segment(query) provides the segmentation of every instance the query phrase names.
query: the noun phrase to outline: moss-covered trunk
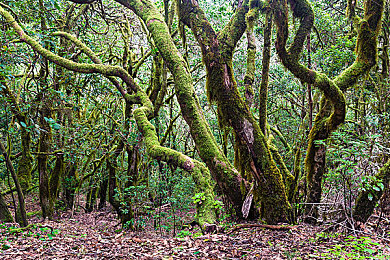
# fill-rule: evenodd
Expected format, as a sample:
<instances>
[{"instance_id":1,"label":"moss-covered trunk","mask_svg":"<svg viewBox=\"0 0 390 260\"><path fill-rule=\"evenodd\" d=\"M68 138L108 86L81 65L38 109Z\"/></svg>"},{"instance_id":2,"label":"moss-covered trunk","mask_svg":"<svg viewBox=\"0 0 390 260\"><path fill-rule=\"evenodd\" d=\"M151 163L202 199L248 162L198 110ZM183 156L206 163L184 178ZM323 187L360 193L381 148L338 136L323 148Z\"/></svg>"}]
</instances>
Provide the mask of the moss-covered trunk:
<instances>
[{"instance_id":1,"label":"moss-covered trunk","mask_svg":"<svg viewBox=\"0 0 390 260\"><path fill-rule=\"evenodd\" d=\"M293 74L303 82L310 84L314 87L319 88L323 93L324 97L321 103L321 108L315 119L315 123L309 136L309 144L305 164L305 168L307 172L308 192L306 211L309 214L307 219L314 222L318 217L318 209L313 209L313 205L317 205L320 201L322 188L321 187L322 177L325 170L325 151L323 146L315 144L320 140L325 140L344 120L346 111L344 94L342 92L356 83L360 76L369 71L371 67L375 65L377 58L377 39L380 29L384 0L375 1L367 0L364 7L365 13L363 19L355 18L358 22L358 39L356 45L357 58L353 64L342 72L339 76L332 80L323 74L310 69L301 64L299 60L303 47L304 43L311 31L314 19L314 14L309 3L305 0L279 0L272 3L275 10L275 22L278 28L276 47L277 52L283 63ZM288 14L287 1L290 5L294 16L300 19L300 25L289 48L286 48L288 36Z\"/></svg>"},{"instance_id":2,"label":"moss-covered trunk","mask_svg":"<svg viewBox=\"0 0 390 260\"><path fill-rule=\"evenodd\" d=\"M56 155L56 160L55 165L50 175L49 184L49 190L50 188L49 195L50 195L49 200L50 208L54 208L54 206L56 202L58 197L59 189L62 177L63 177L65 170L64 154L60 150Z\"/></svg>"},{"instance_id":3,"label":"moss-covered trunk","mask_svg":"<svg viewBox=\"0 0 390 260\"><path fill-rule=\"evenodd\" d=\"M7 169L11 174L13 180L15 184L16 189L18 196L18 210L17 214L20 218L18 219L20 224L20 225L24 227L28 225L28 221L26 211L24 195L20 184L16 174L15 170L7 152L7 151L0 139L0 150L4 157L6 164Z\"/></svg>"},{"instance_id":4,"label":"moss-covered trunk","mask_svg":"<svg viewBox=\"0 0 390 260\"><path fill-rule=\"evenodd\" d=\"M320 141L326 140L329 136L337 127L330 127L327 123L327 119L331 116L334 105L325 94L321 102L320 110L315 119L314 124L309 136L309 141L305 165L307 176L308 191L307 202L305 212L307 216L306 219L309 222L315 222L318 217L318 204L321 200L322 186L322 178L325 171L326 150L324 146L316 143ZM357 57L354 63L332 81L343 91L353 86L361 76L368 72L377 62L377 40L380 30L384 1L366 1L364 18L361 19L355 16L350 18L359 21L357 25L358 39L356 45L356 51Z\"/></svg>"},{"instance_id":5,"label":"moss-covered trunk","mask_svg":"<svg viewBox=\"0 0 390 260\"><path fill-rule=\"evenodd\" d=\"M30 149L31 145L31 135L29 131L28 131L24 128L22 128L21 135L21 140L22 154L20 159L18 163L17 174L18 178L20 181L21 186L24 193L30 187L32 175L31 174L33 167L33 157L32 157Z\"/></svg>"},{"instance_id":6,"label":"moss-covered trunk","mask_svg":"<svg viewBox=\"0 0 390 260\"><path fill-rule=\"evenodd\" d=\"M48 155L50 151L52 134L51 133L51 127L48 121L52 116L52 111L50 98L48 93L42 93L44 97L42 98L41 103L39 124L41 129L39 138L38 151L38 161L39 183L39 191L40 203L42 211L42 215L45 220L47 216L50 220L53 216L53 211L54 209L50 203L50 198L49 173L47 163L48 165Z\"/></svg>"},{"instance_id":7,"label":"moss-covered trunk","mask_svg":"<svg viewBox=\"0 0 390 260\"><path fill-rule=\"evenodd\" d=\"M273 159L266 139L258 123L253 116L245 102L239 94L233 72L232 61L234 49L238 41L246 30L246 21L256 20L256 14L258 11L258 6L252 6L252 9L249 8L249 1L245 1L238 7L234 16L223 30L217 34L213 29L200 8L196 1L180 1L179 9L180 13L180 19L191 28L201 47L203 60L206 66L207 77L207 81L206 85L209 101L217 103L218 107L220 124L232 127L239 142L244 145L247 152L251 173L258 184L258 189L257 193L261 202L265 220L270 223L290 221L291 208L287 199L286 189L280 172ZM241 155L246 154L241 151Z\"/></svg>"},{"instance_id":8,"label":"moss-covered trunk","mask_svg":"<svg viewBox=\"0 0 390 260\"><path fill-rule=\"evenodd\" d=\"M13 222L13 218L8 208L8 206L4 199L2 195L0 193L0 221L7 223L8 222Z\"/></svg>"},{"instance_id":9,"label":"moss-covered trunk","mask_svg":"<svg viewBox=\"0 0 390 260\"><path fill-rule=\"evenodd\" d=\"M66 206L69 210L73 208L75 193L78 181L77 172L78 162L74 162L69 164L66 171L65 176L63 176L64 200Z\"/></svg>"},{"instance_id":10,"label":"moss-covered trunk","mask_svg":"<svg viewBox=\"0 0 390 260\"><path fill-rule=\"evenodd\" d=\"M183 116L190 128L191 135L195 142L199 155L209 168L212 175L227 198L236 210L236 212L240 212L244 196L240 188L242 178L229 162L219 147L205 119L200 105L195 93L190 72L185 61L176 47L172 39L168 28L164 21L164 19L153 3L148 1L130 0L116 0L118 2L134 11L145 23L152 36L157 48L158 48L174 78L176 94Z\"/></svg>"},{"instance_id":11,"label":"moss-covered trunk","mask_svg":"<svg viewBox=\"0 0 390 260\"><path fill-rule=\"evenodd\" d=\"M122 152L124 148L124 144L121 140L120 143L115 150L113 155L106 160L107 169L109 174L108 181L108 191L109 201L115 210L119 217L123 227L125 224L131 229L133 229L133 225L131 221L134 217L131 201L126 201L121 198L120 190L118 186L118 181L116 175L117 162L117 158Z\"/></svg>"},{"instance_id":12,"label":"moss-covered trunk","mask_svg":"<svg viewBox=\"0 0 390 260\"><path fill-rule=\"evenodd\" d=\"M105 172L102 180L100 184L99 191L99 202L98 209L100 210L104 208L106 204L107 199L108 181L107 174L106 176Z\"/></svg>"},{"instance_id":13,"label":"moss-covered trunk","mask_svg":"<svg viewBox=\"0 0 390 260\"><path fill-rule=\"evenodd\" d=\"M86 212L91 212L95 209L97 196L98 194L98 187L95 182L94 178L91 178L91 179L89 183L89 189L86 196L86 204L85 209L86 207Z\"/></svg>"}]
</instances>

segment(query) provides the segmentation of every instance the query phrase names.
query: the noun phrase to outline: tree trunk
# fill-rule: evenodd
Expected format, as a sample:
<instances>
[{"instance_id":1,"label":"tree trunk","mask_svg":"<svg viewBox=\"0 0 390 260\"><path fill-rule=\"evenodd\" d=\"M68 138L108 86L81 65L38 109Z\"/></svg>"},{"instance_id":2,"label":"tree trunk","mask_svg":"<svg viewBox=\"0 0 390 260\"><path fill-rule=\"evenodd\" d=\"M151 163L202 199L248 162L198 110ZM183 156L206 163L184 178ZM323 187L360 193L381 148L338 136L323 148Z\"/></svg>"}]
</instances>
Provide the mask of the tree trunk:
<instances>
[{"instance_id":1,"label":"tree trunk","mask_svg":"<svg viewBox=\"0 0 390 260\"><path fill-rule=\"evenodd\" d=\"M56 155L56 160L55 165L50 175L49 184L49 200L50 208L53 209L58 197L59 188L60 186L61 180L65 171L65 167L64 156L62 151L58 151Z\"/></svg>"},{"instance_id":2,"label":"tree trunk","mask_svg":"<svg viewBox=\"0 0 390 260\"><path fill-rule=\"evenodd\" d=\"M325 152L324 148L316 144L317 141L324 140L344 121L346 111L345 102L345 98L342 92L356 83L360 76L369 71L371 67L376 64L377 56L377 38L380 30L384 1L367 0L365 4L365 10L364 19L360 20L358 31L358 36L356 48L357 57L354 63L333 80L330 79L325 75L310 69L299 63L299 58L302 51L304 42L310 33L313 25L314 17L313 11L307 1L303 0L279 0L272 3L275 10L275 22L278 28L276 47L277 52L283 64L298 78L303 82L318 88L323 92L324 97L321 103L321 108L316 117L314 125L310 132L308 148L305 164L307 175L309 194L307 201L306 212L310 214L306 217L310 222L318 218L318 209L313 209L313 205L318 205L320 201L322 189L321 184L323 174L325 170ZM288 14L287 3L288 1L295 17L300 19L300 24L292 43L287 51L286 47L288 35Z\"/></svg>"},{"instance_id":3,"label":"tree trunk","mask_svg":"<svg viewBox=\"0 0 390 260\"><path fill-rule=\"evenodd\" d=\"M214 137L204 116L194 90L190 73L185 61L176 47L171 37L167 25L163 22L164 19L153 3L148 1L129 0L116 0L118 2L134 11L145 23L153 38L154 42L162 55L175 80L175 89L177 98L180 105L183 116L190 128L191 135L196 145L199 155L206 164L214 178L223 192L227 197L228 201L232 204L236 212L240 212L245 193L242 193L240 187L243 181L244 181L227 159L219 147Z\"/></svg>"},{"instance_id":4,"label":"tree trunk","mask_svg":"<svg viewBox=\"0 0 390 260\"><path fill-rule=\"evenodd\" d=\"M238 7L234 16L223 30L217 34L213 29L202 11L196 1L192 1L182 0L179 6L180 19L191 28L202 50L203 60L206 66L207 79L206 86L209 102L217 102L221 125L227 125L232 127L240 143L244 145L249 157L248 159L252 174L258 185L256 193L258 195L263 207L264 217L268 223L285 222L289 222L291 215L291 207L287 199L286 189L281 174L272 157L266 138L260 128L258 123L253 116L238 92L232 66L232 56L234 52L234 48L246 29L246 23L245 19L252 19L256 20L256 8L249 10L249 1L244 1L242 5Z\"/></svg>"},{"instance_id":5,"label":"tree trunk","mask_svg":"<svg viewBox=\"0 0 390 260\"><path fill-rule=\"evenodd\" d=\"M3 196L0 193L0 221L7 223L9 222L9 223L13 222L13 218L11 214L5 201L4 200Z\"/></svg>"},{"instance_id":6,"label":"tree trunk","mask_svg":"<svg viewBox=\"0 0 390 260\"><path fill-rule=\"evenodd\" d=\"M134 229L132 221L134 216L131 201L120 200L122 199L118 197L118 186L117 182L116 173L117 161L116 163L117 158L124 149L124 144L121 140L120 143L114 152L111 158L107 158L106 162L109 174L109 201L117 213L121 221L122 226L127 225L130 229Z\"/></svg>"},{"instance_id":7,"label":"tree trunk","mask_svg":"<svg viewBox=\"0 0 390 260\"><path fill-rule=\"evenodd\" d=\"M99 202L98 209L100 210L104 208L106 204L107 198L108 183L108 179L107 176L104 176L103 179L100 184L99 193Z\"/></svg>"},{"instance_id":8,"label":"tree trunk","mask_svg":"<svg viewBox=\"0 0 390 260\"><path fill-rule=\"evenodd\" d=\"M389 187L390 179L390 159L380 170L378 174L375 175L375 180L368 184L367 188L361 191L356 199L355 206L353 210L353 218L358 221L365 223L372 214L378 202L382 196L385 191L385 189Z\"/></svg>"},{"instance_id":9,"label":"tree trunk","mask_svg":"<svg viewBox=\"0 0 390 260\"><path fill-rule=\"evenodd\" d=\"M6 149L2 142L0 140L0 150L2 153L6 162L7 168L9 170L14 181L18 196L18 203L19 201L18 207L20 210L20 225L24 227L28 225L28 221L25 206L25 202L23 192L20 184L13 166Z\"/></svg>"},{"instance_id":10,"label":"tree trunk","mask_svg":"<svg viewBox=\"0 0 390 260\"><path fill-rule=\"evenodd\" d=\"M76 161L75 163L71 163L71 164L68 169L63 181L64 189L64 196L65 204L68 209L72 209L73 208L75 193L77 186L78 182L77 179L77 170L78 164Z\"/></svg>"},{"instance_id":11,"label":"tree trunk","mask_svg":"<svg viewBox=\"0 0 390 260\"><path fill-rule=\"evenodd\" d=\"M17 172L17 176L19 180L21 187L24 193L29 187L31 182L31 175L33 160L30 150L31 144L31 135L28 129L26 128L30 126L29 120L25 113L21 110L13 92L9 89L3 76L0 76L0 81L2 85L1 90L7 98L10 105L11 111L18 121L21 128L21 146L22 150L21 152L21 156L18 162Z\"/></svg>"},{"instance_id":12,"label":"tree trunk","mask_svg":"<svg viewBox=\"0 0 390 260\"><path fill-rule=\"evenodd\" d=\"M48 160L48 154L50 150L51 144L51 128L48 120L52 118L51 105L50 97L48 97L49 93L42 93L44 96L41 101L40 116L39 122L41 130L39 139L38 160L39 184L39 191L40 203L42 211L42 217L45 219L47 216L50 220L53 216L54 210L50 202L50 197L51 197L49 184L50 180L47 166Z\"/></svg>"}]
</instances>

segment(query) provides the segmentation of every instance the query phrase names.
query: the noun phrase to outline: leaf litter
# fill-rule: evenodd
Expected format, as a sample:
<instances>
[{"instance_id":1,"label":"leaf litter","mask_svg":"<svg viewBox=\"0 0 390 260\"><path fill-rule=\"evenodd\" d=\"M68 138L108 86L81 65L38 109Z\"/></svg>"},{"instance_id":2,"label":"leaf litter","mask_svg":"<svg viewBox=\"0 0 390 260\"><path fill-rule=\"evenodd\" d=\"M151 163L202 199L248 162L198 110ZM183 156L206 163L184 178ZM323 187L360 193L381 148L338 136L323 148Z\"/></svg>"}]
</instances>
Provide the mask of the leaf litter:
<instances>
[{"instance_id":1,"label":"leaf litter","mask_svg":"<svg viewBox=\"0 0 390 260\"><path fill-rule=\"evenodd\" d=\"M21 232L13 232L18 224L0 224L0 259L117 259L333 259L336 254L345 259L390 259L390 222L384 217L381 222L382 236L373 230L378 228L377 222L365 225L362 232L352 237L340 231L322 232L326 227L301 224L297 225L288 230L273 230L258 227L240 228L228 235L224 233L199 235L199 231L186 232L187 236L181 237L176 237L164 235L153 229L137 231L120 230L119 220L109 206L100 211L95 211L90 213L76 212L72 216L71 212L64 212L55 220L42 222L42 219L36 216L28 220L35 225ZM360 252L365 258L353 258L355 251Z\"/></svg>"}]
</instances>

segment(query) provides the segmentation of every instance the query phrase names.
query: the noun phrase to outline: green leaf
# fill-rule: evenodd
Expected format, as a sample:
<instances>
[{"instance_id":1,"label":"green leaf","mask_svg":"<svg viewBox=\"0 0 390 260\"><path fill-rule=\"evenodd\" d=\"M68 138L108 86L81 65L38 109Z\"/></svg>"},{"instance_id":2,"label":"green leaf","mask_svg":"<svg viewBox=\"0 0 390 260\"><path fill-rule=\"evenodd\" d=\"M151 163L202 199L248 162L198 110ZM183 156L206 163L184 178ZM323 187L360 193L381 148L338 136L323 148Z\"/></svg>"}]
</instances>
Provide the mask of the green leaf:
<instances>
[{"instance_id":1,"label":"green leaf","mask_svg":"<svg viewBox=\"0 0 390 260\"><path fill-rule=\"evenodd\" d=\"M61 125L57 123L56 123L54 124L53 125L53 129L57 130L61 129Z\"/></svg>"},{"instance_id":2,"label":"green leaf","mask_svg":"<svg viewBox=\"0 0 390 260\"><path fill-rule=\"evenodd\" d=\"M370 201L372 201L373 197L373 196L370 192L367 196Z\"/></svg>"},{"instance_id":3,"label":"green leaf","mask_svg":"<svg viewBox=\"0 0 390 260\"><path fill-rule=\"evenodd\" d=\"M24 128L28 127L27 126L24 122L20 122L20 125Z\"/></svg>"},{"instance_id":4,"label":"green leaf","mask_svg":"<svg viewBox=\"0 0 390 260\"><path fill-rule=\"evenodd\" d=\"M58 1L54 1L53 3L55 8L58 10L60 10L60 7L58 3L56 2Z\"/></svg>"}]
</instances>

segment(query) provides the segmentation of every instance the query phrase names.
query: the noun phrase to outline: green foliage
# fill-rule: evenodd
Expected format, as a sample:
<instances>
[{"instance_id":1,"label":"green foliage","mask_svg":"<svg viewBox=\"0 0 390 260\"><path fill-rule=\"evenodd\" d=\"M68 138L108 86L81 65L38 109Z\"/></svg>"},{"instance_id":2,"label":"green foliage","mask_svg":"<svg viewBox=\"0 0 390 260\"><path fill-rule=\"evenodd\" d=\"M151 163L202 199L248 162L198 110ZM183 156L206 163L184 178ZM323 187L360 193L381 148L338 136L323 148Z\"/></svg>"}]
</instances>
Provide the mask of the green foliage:
<instances>
[{"instance_id":1,"label":"green foliage","mask_svg":"<svg viewBox=\"0 0 390 260\"><path fill-rule=\"evenodd\" d=\"M325 175L325 182L326 184L324 192L333 194L334 195L342 191L344 193L345 199L344 203L348 204L347 210L353 202L357 189L362 188L361 184L363 180L363 185L367 189L369 184L364 180L374 178L369 176L369 172L362 172L361 166L363 162L369 161L370 155L367 151L374 139L372 136L357 136L352 128L356 125L352 125L347 124L332 134L328 141L321 141L321 143L327 145L327 153L328 157L327 161L328 171ZM359 174L362 176L360 180ZM340 187L344 187L341 190Z\"/></svg>"},{"instance_id":2,"label":"green foliage","mask_svg":"<svg viewBox=\"0 0 390 260\"><path fill-rule=\"evenodd\" d=\"M50 127L56 130L57 130L61 129L61 125L57 123L56 122L53 118L50 118L44 117L44 119L48 124L49 122Z\"/></svg>"},{"instance_id":3,"label":"green foliage","mask_svg":"<svg viewBox=\"0 0 390 260\"><path fill-rule=\"evenodd\" d=\"M180 230L182 231L178 232L176 236L182 238L189 236L193 235L192 234L190 231L186 230Z\"/></svg>"},{"instance_id":4,"label":"green foliage","mask_svg":"<svg viewBox=\"0 0 390 260\"><path fill-rule=\"evenodd\" d=\"M2 21L0 48L0 73L20 101L21 111L25 112L30 122L15 123L6 98L2 96L0 103L0 129L8 134L13 156L22 150L19 143L20 129L24 128L32 134L32 150L36 151L39 136L43 131L38 124L40 118L39 109L42 95L50 94L54 101L53 116L43 118L55 131L51 151L56 151L64 141L65 163L77 165L78 169L76 176L63 176L63 188L71 191L73 196L81 179L91 173L93 181L85 181L77 191L81 193L100 184L99 180L105 177L105 159L113 156L118 140L124 140L129 147L140 146L139 179L128 177L129 155L123 151L118 157L116 197L124 214L135 211L134 218L123 226L143 229L152 222L155 228L171 232L187 217L183 215L206 200L205 193L195 193L195 181L184 172L166 165L150 161L142 146L142 140L131 113L139 104L133 104L126 119L125 108L118 92L104 76L93 74L85 75L62 69L50 62L44 78L38 73L43 67L41 58L25 44L15 44L16 34ZM93 63L90 59L71 44L62 44L59 37L54 37L50 34L58 28L68 30L86 43L105 64L123 66L125 39L118 28L124 28L126 20L130 26L130 63L134 63L140 60L145 51L151 51L153 57L160 54L156 45L141 28L139 19L112 1L102 1L112 17L121 17L121 19L106 19L99 5L84 10L77 4L73 14L68 0L43 0L45 11L42 18L36 0L22 1L6 1L15 13L24 30L41 44L60 55L78 62ZM374 72L354 90L347 94L350 107L358 98L357 117L351 111L347 119L355 121L333 134L329 140L320 142L328 147L327 166L329 170L325 177L324 193L333 199L342 190L349 210L358 190L384 190L384 184L372 177L377 169L367 165L380 164L379 153L385 155L389 145L383 140L387 137L390 114L385 100L379 100L386 95L374 91L379 88L378 73ZM316 14L315 29L311 35L311 51L312 67L333 77L354 61L355 36L349 32L350 24L336 9L329 9L327 1L311 1ZM268 119L270 124L278 128L291 147L305 147L307 115L306 88L278 62L272 62L268 104ZM208 103L204 89L204 70L202 66L192 71L201 61L200 49L187 27L186 31L188 50L179 50L187 53L189 65L204 115L218 144L222 146L222 130L218 124L216 106ZM174 95L172 75L166 70L168 89L160 112L153 120L160 141L164 138L171 119L182 111ZM198 159L192 138L188 134L188 126L180 116L163 145ZM227 24L235 9L230 1L198 1L217 32ZM245 35L234 52L234 72L242 95L246 55ZM152 56L139 69L135 82L146 90L151 79ZM276 145L290 171L293 167L292 154L278 137L274 136ZM226 212L223 204L216 200L213 205L223 223L227 223L231 216ZM227 157L234 162L234 137L231 132L227 137ZM79 13L79 19L70 29L61 25L67 16L74 18ZM6 180L4 161L0 158L0 184ZM262 44L263 30L260 22L255 30L258 43ZM56 113L67 107L71 113L61 120ZM257 51L256 68L261 69L261 51ZM257 73L254 87L258 88L262 73ZM308 53L305 49L301 61L306 64L308 59ZM172 34L178 26L176 17L173 22ZM41 21L47 22L47 31L41 28ZM253 111L256 116L262 112L255 106ZM271 60L277 61L276 53L273 49ZM163 9L163 1L157 1L158 8ZM179 47L182 48L180 40L175 37ZM53 163L49 163L49 171L53 169ZM386 93L389 84L383 84ZM375 108L382 111L377 115ZM178 236L187 235L181 231ZM130 64L127 71L133 70ZM255 104L259 98L257 92Z\"/></svg>"},{"instance_id":5,"label":"green foliage","mask_svg":"<svg viewBox=\"0 0 390 260\"><path fill-rule=\"evenodd\" d=\"M203 203L203 202L206 198L205 199L205 194L203 193L198 193L196 194L192 197L192 199L194 204L199 205Z\"/></svg>"},{"instance_id":6,"label":"green foliage","mask_svg":"<svg viewBox=\"0 0 390 260\"><path fill-rule=\"evenodd\" d=\"M366 191L373 191L371 190L378 191L383 191L384 189L384 185L381 179L380 181L376 176L364 176L363 175L362 180L361 190ZM367 195L369 200L371 201L374 197L374 195L373 194L369 192Z\"/></svg>"},{"instance_id":7,"label":"green foliage","mask_svg":"<svg viewBox=\"0 0 390 260\"><path fill-rule=\"evenodd\" d=\"M16 234L23 237L27 238L32 237L32 238L36 238L43 241L47 240L51 240L55 237L61 232L60 230L42 226L40 224L36 225L35 224L31 225L29 225L26 229L14 227L15 226L8 226L4 224L0 223L0 233L3 235L12 235ZM8 246L6 244L2 244L2 249L5 250L9 248L3 249Z\"/></svg>"},{"instance_id":8,"label":"green foliage","mask_svg":"<svg viewBox=\"0 0 390 260\"><path fill-rule=\"evenodd\" d=\"M324 252L312 255L316 257L321 257L321 259L341 259L345 260L350 259L387 259L387 255L383 254L383 249L378 242L376 242L369 237L360 237L348 236L339 244L334 245Z\"/></svg>"}]
</instances>

